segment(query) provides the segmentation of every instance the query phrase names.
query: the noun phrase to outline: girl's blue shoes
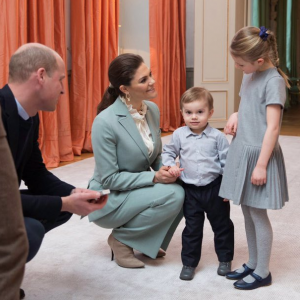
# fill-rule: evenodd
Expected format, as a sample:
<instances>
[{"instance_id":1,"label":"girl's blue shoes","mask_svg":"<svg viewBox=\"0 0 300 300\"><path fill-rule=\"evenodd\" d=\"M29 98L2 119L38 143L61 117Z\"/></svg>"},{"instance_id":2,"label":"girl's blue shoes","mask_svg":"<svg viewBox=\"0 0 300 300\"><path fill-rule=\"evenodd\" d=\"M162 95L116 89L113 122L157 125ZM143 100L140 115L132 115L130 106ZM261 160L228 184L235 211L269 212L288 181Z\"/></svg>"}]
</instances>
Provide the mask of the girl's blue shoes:
<instances>
[{"instance_id":1,"label":"girl's blue shoes","mask_svg":"<svg viewBox=\"0 0 300 300\"><path fill-rule=\"evenodd\" d=\"M226 274L226 278L232 280L238 280L243 278L247 276L254 271L254 269L250 269L246 264L243 264L244 271L241 273L237 272L236 270L232 272L230 272Z\"/></svg>"},{"instance_id":2,"label":"girl's blue shoes","mask_svg":"<svg viewBox=\"0 0 300 300\"><path fill-rule=\"evenodd\" d=\"M255 281L251 283L247 283L242 279L234 283L234 287L238 289L245 290L252 290L260 287L272 285L272 278L271 273L265 278L263 279L258 275L252 272L250 275L251 276L255 279Z\"/></svg>"}]
</instances>

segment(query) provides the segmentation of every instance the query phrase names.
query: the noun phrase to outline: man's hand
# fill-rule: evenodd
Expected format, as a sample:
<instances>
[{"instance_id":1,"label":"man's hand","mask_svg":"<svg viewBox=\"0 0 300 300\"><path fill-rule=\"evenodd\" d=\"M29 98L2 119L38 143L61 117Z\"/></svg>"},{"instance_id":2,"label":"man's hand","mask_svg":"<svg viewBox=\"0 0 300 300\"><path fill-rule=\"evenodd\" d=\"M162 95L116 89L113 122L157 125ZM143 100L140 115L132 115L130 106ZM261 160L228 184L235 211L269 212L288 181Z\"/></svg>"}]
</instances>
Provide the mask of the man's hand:
<instances>
[{"instance_id":1,"label":"man's hand","mask_svg":"<svg viewBox=\"0 0 300 300\"><path fill-rule=\"evenodd\" d=\"M155 183L172 183L176 181L177 177L175 177L171 174L168 172L169 168L168 166L162 166L155 174L153 181Z\"/></svg>"},{"instance_id":2,"label":"man's hand","mask_svg":"<svg viewBox=\"0 0 300 300\"><path fill-rule=\"evenodd\" d=\"M72 191L70 196L62 197L62 207L61 211L67 211L79 215L84 216L96 210L103 208L107 202L108 198L108 195L101 196L99 192L94 191L86 189L77 188Z\"/></svg>"}]
</instances>

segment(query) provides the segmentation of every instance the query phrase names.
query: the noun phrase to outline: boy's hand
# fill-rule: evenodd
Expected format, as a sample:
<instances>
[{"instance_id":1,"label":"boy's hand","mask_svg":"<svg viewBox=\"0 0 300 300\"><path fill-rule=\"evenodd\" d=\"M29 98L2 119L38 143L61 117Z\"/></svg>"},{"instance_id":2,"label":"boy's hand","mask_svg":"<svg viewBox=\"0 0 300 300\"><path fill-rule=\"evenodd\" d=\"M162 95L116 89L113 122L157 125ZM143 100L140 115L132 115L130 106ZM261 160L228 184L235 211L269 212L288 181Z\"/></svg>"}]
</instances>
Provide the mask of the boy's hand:
<instances>
[{"instance_id":1,"label":"boy's hand","mask_svg":"<svg viewBox=\"0 0 300 300\"><path fill-rule=\"evenodd\" d=\"M223 201L224 202L229 202L229 199L224 198Z\"/></svg>"},{"instance_id":2,"label":"boy's hand","mask_svg":"<svg viewBox=\"0 0 300 300\"><path fill-rule=\"evenodd\" d=\"M181 175L181 171L185 170L182 168L177 167L179 166L173 166L171 167L170 167L168 171L171 175L175 177L179 177Z\"/></svg>"}]
</instances>

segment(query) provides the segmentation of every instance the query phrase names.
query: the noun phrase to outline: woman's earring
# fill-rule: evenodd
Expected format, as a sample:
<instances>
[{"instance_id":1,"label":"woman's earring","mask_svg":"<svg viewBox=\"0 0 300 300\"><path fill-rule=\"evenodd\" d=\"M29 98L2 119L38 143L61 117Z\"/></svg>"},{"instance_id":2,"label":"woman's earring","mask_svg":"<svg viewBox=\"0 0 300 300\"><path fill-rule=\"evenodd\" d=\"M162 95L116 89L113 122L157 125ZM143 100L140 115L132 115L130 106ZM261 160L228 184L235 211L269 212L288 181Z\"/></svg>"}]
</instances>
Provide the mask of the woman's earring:
<instances>
[{"instance_id":1,"label":"woman's earring","mask_svg":"<svg viewBox=\"0 0 300 300\"><path fill-rule=\"evenodd\" d=\"M125 94L126 101L130 102L130 97L129 93L127 94Z\"/></svg>"}]
</instances>

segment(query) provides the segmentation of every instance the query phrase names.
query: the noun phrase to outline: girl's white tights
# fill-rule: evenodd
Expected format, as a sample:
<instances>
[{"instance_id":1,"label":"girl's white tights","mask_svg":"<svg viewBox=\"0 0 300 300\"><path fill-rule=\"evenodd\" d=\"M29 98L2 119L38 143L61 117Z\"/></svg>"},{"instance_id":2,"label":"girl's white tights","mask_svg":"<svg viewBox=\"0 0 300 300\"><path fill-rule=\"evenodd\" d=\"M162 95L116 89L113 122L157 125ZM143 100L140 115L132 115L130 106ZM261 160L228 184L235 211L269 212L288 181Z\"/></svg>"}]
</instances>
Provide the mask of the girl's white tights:
<instances>
[{"instance_id":1,"label":"girl's white tights","mask_svg":"<svg viewBox=\"0 0 300 300\"><path fill-rule=\"evenodd\" d=\"M249 268L254 269L254 273L264 278L268 277L269 271L269 264L270 260L273 237L273 233L270 221L269 220L266 209L260 209L242 205L242 210L244 215L245 221L245 227L247 239L249 255L249 260L246 264ZM249 275L242 280L249 283L254 281L254 278ZM237 271L243 272L243 267Z\"/></svg>"}]
</instances>

